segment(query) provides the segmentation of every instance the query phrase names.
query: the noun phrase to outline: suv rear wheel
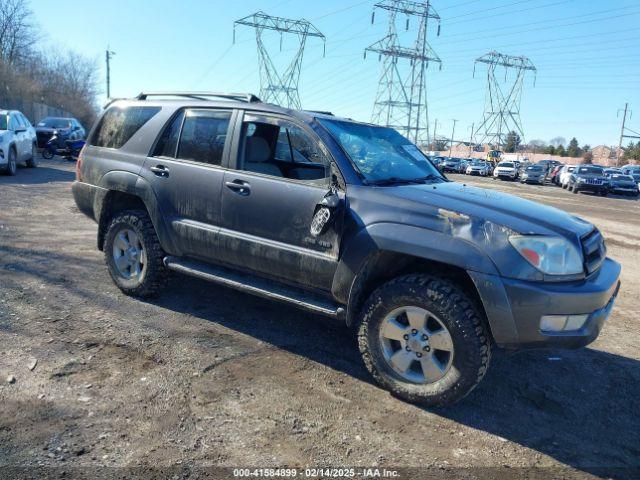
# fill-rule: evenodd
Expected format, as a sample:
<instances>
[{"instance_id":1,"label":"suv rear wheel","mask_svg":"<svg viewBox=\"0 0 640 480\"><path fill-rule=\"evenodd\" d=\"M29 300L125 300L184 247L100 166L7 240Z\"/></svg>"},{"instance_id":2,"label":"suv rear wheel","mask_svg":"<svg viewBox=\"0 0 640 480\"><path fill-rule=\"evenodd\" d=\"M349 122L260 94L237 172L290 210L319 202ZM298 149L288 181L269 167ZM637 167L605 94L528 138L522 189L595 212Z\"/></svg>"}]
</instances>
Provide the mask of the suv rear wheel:
<instances>
[{"instance_id":1,"label":"suv rear wheel","mask_svg":"<svg viewBox=\"0 0 640 480\"><path fill-rule=\"evenodd\" d=\"M359 346L366 367L378 383L403 399L431 406L452 404L467 395L481 380L487 371L491 353L488 333L474 304L456 285L446 280L427 275L409 275L392 280L374 291L363 308L358 337Z\"/></svg>"},{"instance_id":2,"label":"suv rear wheel","mask_svg":"<svg viewBox=\"0 0 640 480\"><path fill-rule=\"evenodd\" d=\"M168 272L163 263L165 254L160 244L151 220L145 211L125 211L118 214L112 219L106 233L104 248L105 259L112 279L125 294L138 297L147 297L155 295L166 284L168 277Z\"/></svg>"}]
</instances>

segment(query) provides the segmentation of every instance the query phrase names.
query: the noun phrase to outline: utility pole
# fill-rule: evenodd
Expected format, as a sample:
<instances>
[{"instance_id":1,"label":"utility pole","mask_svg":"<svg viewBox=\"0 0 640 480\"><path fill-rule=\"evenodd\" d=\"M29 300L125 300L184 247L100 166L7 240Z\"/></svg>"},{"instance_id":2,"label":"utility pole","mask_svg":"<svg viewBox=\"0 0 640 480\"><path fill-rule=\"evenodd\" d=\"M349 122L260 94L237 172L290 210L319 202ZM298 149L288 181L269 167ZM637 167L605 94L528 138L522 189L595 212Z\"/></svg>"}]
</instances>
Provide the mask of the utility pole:
<instances>
[{"instance_id":1,"label":"utility pole","mask_svg":"<svg viewBox=\"0 0 640 480\"><path fill-rule=\"evenodd\" d=\"M471 128L471 132L469 144L469 157L471 157L471 155L473 147L473 141L475 122L473 122Z\"/></svg>"},{"instance_id":2,"label":"utility pole","mask_svg":"<svg viewBox=\"0 0 640 480\"><path fill-rule=\"evenodd\" d=\"M437 143L436 145L437 140L436 135L438 123L438 119L436 117L434 124L433 143L434 150L436 149Z\"/></svg>"},{"instance_id":3,"label":"utility pole","mask_svg":"<svg viewBox=\"0 0 640 480\"><path fill-rule=\"evenodd\" d=\"M632 111L628 110L628 103L625 103L625 105L622 124L618 150L617 149L616 156L616 165L620 167L620 153L622 150L622 143L624 138L636 139L640 139L640 133L630 129L631 128L626 127L627 113L629 113L629 118L633 117L632 116ZM626 134L627 131L636 135ZM618 109L618 117L621 110L623 109Z\"/></svg>"},{"instance_id":4,"label":"utility pole","mask_svg":"<svg viewBox=\"0 0 640 480\"><path fill-rule=\"evenodd\" d=\"M110 50L108 45L106 52L105 51L106 67L106 89L107 99L111 99L110 88L110 61L115 54L115 52Z\"/></svg>"},{"instance_id":5,"label":"utility pole","mask_svg":"<svg viewBox=\"0 0 640 480\"><path fill-rule=\"evenodd\" d=\"M452 146L453 144L455 132L455 127L458 120L457 119L453 119L453 125L451 139L450 138L449 155L447 156L451 157Z\"/></svg>"}]
</instances>

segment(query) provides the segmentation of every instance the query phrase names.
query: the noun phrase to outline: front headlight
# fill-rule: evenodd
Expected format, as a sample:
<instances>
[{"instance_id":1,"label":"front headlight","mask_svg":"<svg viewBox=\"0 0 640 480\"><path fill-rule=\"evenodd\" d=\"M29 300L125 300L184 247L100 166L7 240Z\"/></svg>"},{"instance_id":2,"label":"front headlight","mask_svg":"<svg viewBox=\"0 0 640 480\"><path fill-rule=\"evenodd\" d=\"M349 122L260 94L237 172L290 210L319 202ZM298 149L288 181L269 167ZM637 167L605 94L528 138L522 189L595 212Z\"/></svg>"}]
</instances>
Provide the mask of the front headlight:
<instances>
[{"instance_id":1,"label":"front headlight","mask_svg":"<svg viewBox=\"0 0 640 480\"><path fill-rule=\"evenodd\" d=\"M586 181L586 179L582 178L578 178L578 183L585 183Z\"/></svg>"},{"instance_id":2,"label":"front headlight","mask_svg":"<svg viewBox=\"0 0 640 480\"><path fill-rule=\"evenodd\" d=\"M513 235L508 238L511 244L528 262L543 273L551 275L568 275L582 273L583 271L582 256L575 246L568 241L560 237L550 236L518 235Z\"/></svg>"}]
</instances>

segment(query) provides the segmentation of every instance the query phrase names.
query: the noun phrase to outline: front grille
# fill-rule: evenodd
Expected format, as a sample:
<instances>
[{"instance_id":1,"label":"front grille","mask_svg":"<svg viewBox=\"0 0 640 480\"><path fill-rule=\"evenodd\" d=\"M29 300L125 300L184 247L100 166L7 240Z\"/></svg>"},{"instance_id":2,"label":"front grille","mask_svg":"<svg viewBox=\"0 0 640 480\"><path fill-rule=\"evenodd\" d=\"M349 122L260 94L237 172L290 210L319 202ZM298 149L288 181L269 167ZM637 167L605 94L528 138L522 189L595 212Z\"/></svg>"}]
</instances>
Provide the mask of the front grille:
<instances>
[{"instance_id":1,"label":"front grille","mask_svg":"<svg viewBox=\"0 0 640 480\"><path fill-rule=\"evenodd\" d=\"M586 181L587 184L596 185L602 185L602 180L591 178L587 178Z\"/></svg>"},{"instance_id":2,"label":"front grille","mask_svg":"<svg viewBox=\"0 0 640 480\"><path fill-rule=\"evenodd\" d=\"M606 256L606 248L604 240L598 229L594 228L592 231L581 238L581 242L583 250L585 262L585 268L588 275L598 270Z\"/></svg>"},{"instance_id":3,"label":"front grille","mask_svg":"<svg viewBox=\"0 0 640 480\"><path fill-rule=\"evenodd\" d=\"M52 136L52 133L40 132L36 132L37 140L38 147L42 148L46 146L47 142L49 141Z\"/></svg>"}]
</instances>

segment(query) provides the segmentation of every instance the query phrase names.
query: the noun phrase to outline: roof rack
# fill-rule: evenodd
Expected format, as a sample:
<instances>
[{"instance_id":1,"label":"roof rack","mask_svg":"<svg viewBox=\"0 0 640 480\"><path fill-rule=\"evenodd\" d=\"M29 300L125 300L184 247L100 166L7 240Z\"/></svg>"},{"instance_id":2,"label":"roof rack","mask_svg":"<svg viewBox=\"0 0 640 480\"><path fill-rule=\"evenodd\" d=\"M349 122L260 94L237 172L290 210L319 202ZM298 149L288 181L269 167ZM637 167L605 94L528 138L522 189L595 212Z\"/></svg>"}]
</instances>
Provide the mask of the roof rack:
<instances>
[{"instance_id":1,"label":"roof rack","mask_svg":"<svg viewBox=\"0 0 640 480\"><path fill-rule=\"evenodd\" d=\"M247 93L229 93L207 92L184 92L168 91L166 92L142 92L135 98L138 100L145 100L149 97L181 97L199 100L208 100L212 97L244 102L249 103L261 103L261 100L253 94Z\"/></svg>"}]
</instances>

